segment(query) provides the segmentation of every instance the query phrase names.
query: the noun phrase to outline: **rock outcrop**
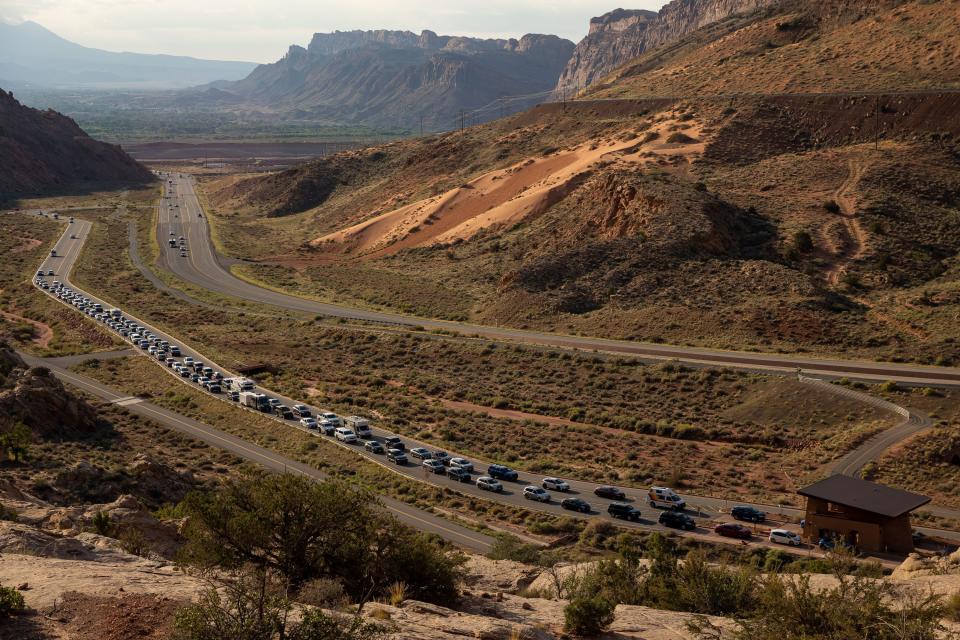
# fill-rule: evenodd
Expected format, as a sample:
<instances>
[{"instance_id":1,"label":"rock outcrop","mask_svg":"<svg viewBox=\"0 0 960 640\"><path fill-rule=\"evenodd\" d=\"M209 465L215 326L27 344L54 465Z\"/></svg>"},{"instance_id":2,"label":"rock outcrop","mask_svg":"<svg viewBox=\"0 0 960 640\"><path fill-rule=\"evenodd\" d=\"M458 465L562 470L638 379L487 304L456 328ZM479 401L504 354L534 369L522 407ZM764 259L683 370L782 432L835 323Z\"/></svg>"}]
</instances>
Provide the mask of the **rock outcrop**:
<instances>
[{"instance_id":1,"label":"rock outcrop","mask_svg":"<svg viewBox=\"0 0 960 640\"><path fill-rule=\"evenodd\" d=\"M646 51L677 40L697 29L735 14L747 12L777 4L784 0L672 0L657 13L618 9L591 20L589 33L578 45L557 83L557 92L564 91L569 95L583 89Z\"/></svg>"},{"instance_id":2,"label":"rock outcrop","mask_svg":"<svg viewBox=\"0 0 960 640\"><path fill-rule=\"evenodd\" d=\"M42 111L21 105L11 94L0 89L0 155L4 167L0 174L0 199L26 193L34 194L63 189L75 183L100 182L108 183L135 182L149 182L154 178L148 169L131 158L118 146L101 142L89 137L73 120L52 110Z\"/></svg>"},{"instance_id":3,"label":"rock outcrop","mask_svg":"<svg viewBox=\"0 0 960 640\"><path fill-rule=\"evenodd\" d=\"M143 548L141 555L154 557L171 558L182 542L179 533L179 521L160 521L133 496L123 495L111 502L102 504L74 505L62 507L55 506L31 496L25 496L23 500L0 498L3 507L16 515L13 522L0 522L0 552L31 553L61 558L100 560L100 552L107 553L108 559L115 559L114 553L126 553L118 539L131 539L128 532L137 531L137 544Z\"/></svg>"},{"instance_id":4,"label":"rock outcrop","mask_svg":"<svg viewBox=\"0 0 960 640\"><path fill-rule=\"evenodd\" d=\"M41 367L28 368L22 360L4 343L0 343L0 432L10 429L14 423L22 422L31 429L35 438L40 439L51 437L75 437L92 432L96 426L96 413L90 405L67 391L59 380L52 375L48 369Z\"/></svg>"}]
</instances>

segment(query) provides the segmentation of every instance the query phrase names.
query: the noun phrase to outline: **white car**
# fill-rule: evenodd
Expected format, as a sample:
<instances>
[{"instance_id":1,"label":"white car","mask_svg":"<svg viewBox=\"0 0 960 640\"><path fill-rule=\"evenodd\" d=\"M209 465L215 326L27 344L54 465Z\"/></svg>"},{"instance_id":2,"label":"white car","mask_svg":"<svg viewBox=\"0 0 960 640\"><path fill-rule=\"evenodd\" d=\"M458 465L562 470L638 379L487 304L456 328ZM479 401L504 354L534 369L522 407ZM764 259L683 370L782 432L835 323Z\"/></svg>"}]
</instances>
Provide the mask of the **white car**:
<instances>
[{"instance_id":1,"label":"white car","mask_svg":"<svg viewBox=\"0 0 960 640\"><path fill-rule=\"evenodd\" d=\"M304 417L298 422L302 427L313 430L318 428L318 423L314 418L310 417Z\"/></svg>"},{"instance_id":2,"label":"white car","mask_svg":"<svg viewBox=\"0 0 960 640\"><path fill-rule=\"evenodd\" d=\"M555 477L545 477L542 482L542 486L544 489L555 490L561 492L566 492L570 490L570 484L563 480Z\"/></svg>"},{"instance_id":3,"label":"white car","mask_svg":"<svg viewBox=\"0 0 960 640\"><path fill-rule=\"evenodd\" d=\"M319 418L326 420L335 424L338 426L342 426L342 421L340 417L336 414L331 412L320 412L318 415Z\"/></svg>"},{"instance_id":4,"label":"white car","mask_svg":"<svg viewBox=\"0 0 960 640\"><path fill-rule=\"evenodd\" d=\"M358 439L357 435L351 428L341 427L335 430L335 438L347 444L357 443Z\"/></svg>"},{"instance_id":5,"label":"white car","mask_svg":"<svg viewBox=\"0 0 960 640\"><path fill-rule=\"evenodd\" d=\"M524 487L523 494L524 498L540 502L550 502L551 498L550 493L541 487L531 486Z\"/></svg>"},{"instance_id":6,"label":"white car","mask_svg":"<svg viewBox=\"0 0 960 640\"><path fill-rule=\"evenodd\" d=\"M500 481L488 476L481 476L476 481L476 486L480 489L500 493L503 489L502 483Z\"/></svg>"},{"instance_id":7,"label":"white car","mask_svg":"<svg viewBox=\"0 0 960 640\"><path fill-rule=\"evenodd\" d=\"M464 458L460 457L455 457L450 459L449 464L450 468L459 468L467 472L472 473L474 472L474 467L472 463L468 460Z\"/></svg>"},{"instance_id":8,"label":"white car","mask_svg":"<svg viewBox=\"0 0 960 640\"><path fill-rule=\"evenodd\" d=\"M790 546L802 546L802 542L801 538L797 533L783 529L771 529L769 536L769 541L773 543L782 544Z\"/></svg>"}]
</instances>

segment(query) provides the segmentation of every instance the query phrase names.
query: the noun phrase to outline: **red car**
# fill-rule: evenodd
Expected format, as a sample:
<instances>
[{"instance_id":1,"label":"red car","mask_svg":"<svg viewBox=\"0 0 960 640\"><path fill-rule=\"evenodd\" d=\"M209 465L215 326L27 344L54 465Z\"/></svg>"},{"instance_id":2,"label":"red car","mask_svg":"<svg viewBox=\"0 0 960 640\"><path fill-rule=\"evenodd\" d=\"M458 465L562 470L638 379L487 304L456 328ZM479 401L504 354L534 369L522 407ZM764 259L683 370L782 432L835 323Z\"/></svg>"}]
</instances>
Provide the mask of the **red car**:
<instances>
[{"instance_id":1,"label":"red car","mask_svg":"<svg viewBox=\"0 0 960 640\"><path fill-rule=\"evenodd\" d=\"M753 536L751 530L746 526L736 523L723 523L714 527L714 532L721 536L740 539L749 539Z\"/></svg>"}]
</instances>

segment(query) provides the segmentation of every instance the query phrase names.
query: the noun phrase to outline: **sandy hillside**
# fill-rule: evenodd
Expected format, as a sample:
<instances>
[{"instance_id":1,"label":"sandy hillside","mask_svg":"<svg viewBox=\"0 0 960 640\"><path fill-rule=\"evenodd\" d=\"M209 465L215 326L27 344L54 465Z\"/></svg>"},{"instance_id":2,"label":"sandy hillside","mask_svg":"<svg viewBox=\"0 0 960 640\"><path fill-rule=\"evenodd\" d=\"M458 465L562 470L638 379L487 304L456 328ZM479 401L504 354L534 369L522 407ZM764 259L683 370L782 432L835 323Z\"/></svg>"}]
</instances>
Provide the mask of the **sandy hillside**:
<instances>
[{"instance_id":1,"label":"sandy hillside","mask_svg":"<svg viewBox=\"0 0 960 640\"><path fill-rule=\"evenodd\" d=\"M569 194L581 178L601 163L617 163L638 167L657 162L665 157L681 158L688 162L702 154L706 145L702 124L695 122L679 122L676 112L664 116L638 139L635 135L609 136L539 157L530 157L509 167L489 172L445 193L398 208L342 230L315 239L310 243L327 251L345 253L371 258L392 254L407 248L449 243L469 239L484 229L508 227L545 211ZM671 133L683 129L682 140L671 139Z\"/></svg>"}]
</instances>

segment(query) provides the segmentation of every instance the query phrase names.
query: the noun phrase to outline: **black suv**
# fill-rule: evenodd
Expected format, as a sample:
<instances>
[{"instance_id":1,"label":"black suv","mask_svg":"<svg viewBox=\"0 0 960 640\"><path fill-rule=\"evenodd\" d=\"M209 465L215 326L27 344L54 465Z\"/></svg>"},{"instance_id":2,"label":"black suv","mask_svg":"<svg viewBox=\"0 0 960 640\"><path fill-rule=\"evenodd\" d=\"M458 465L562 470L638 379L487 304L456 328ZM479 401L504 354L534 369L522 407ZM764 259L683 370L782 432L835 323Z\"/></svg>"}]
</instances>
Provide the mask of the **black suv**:
<instances>
[{"instance_id":1,"label":"black suv","mask_svg":"<svg viewBox=\"0 0 960 640\"><path fill-rule=\"evenodd\" d=\"M600 485L594 490L594 494L599 497L617 500L625 500L626 496L623 491L616 487L605 485Z\"/></svg>"},{"instance_id":2,"label":"black suv","mask_svg":"<svg viewBox=\"0 0 960 640\"><path fill-rule=\"evenodd\" d=\"M281 418L288 420L294 419L293 412L287 407L283 405L279 405L274 407L274 411L275 415Z\"/></svg>"},{"instance_id":3,"label":"black suv","mask_svg":"<svg viewBox=\"0 0 960 640\"><path fill-rule=\"evenodd\" d=\"M585 513L590 513L592 509L590 504L579 498L566 498L561 502L561 506L563 509Z\"/></svg>"},{"instance_id":4,"label":"black suv","mask_svg":"<svg viewBox=\"0 0 960 640\"><path fill-rule=\"evenodd\" d=\"M506 466L498 464L491 464L488 468L487 473L490 477L505 481L516 481L518 478L518 473Z\"/></svg>"},{"instance_id":5,"label":"black suv","mask_svg":"<svg viewBox=\"0 0 960 640\"><path fill-rule=\"evenodd\" d=\"M747 506L734 506L731 510L730 514L734 519L754 523L761 523L765 521L765 513L753 507Z\"/></svg>"},{"instance_id":6,"label":"black suv","mask_svg":"<svg viewBox=\"0 0 960 640\"><path fill-rule=\"evenodd\" d=\"M638 522L641 518L641 512L630 504L619 502L613 502L608 507L608 514L613 517Z\"/></svg>"},{"instance_id":7,"label":"black suv","mask_svg":"<svg viewBox=\"0 0 960 640\"><path fill-rule=\"evenodd\" d=\"M661 525L671 528L681 529L691 531L696 528L696 523L692 517L684 513L670 510L660 513L658 521Z\"/></svg>"},{"instance_id":8,"label":"black suv","mask_svg":"<svg viewBox=\"0 0 960 640\"><path fill-rule=\"evenodd\" d=\"M395 448L391 448L387 450L386 455L387 459L393 462L398 465L406 465L408 461L407 457L403 451Z\"/></svg>"}]
</instances>

